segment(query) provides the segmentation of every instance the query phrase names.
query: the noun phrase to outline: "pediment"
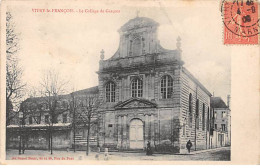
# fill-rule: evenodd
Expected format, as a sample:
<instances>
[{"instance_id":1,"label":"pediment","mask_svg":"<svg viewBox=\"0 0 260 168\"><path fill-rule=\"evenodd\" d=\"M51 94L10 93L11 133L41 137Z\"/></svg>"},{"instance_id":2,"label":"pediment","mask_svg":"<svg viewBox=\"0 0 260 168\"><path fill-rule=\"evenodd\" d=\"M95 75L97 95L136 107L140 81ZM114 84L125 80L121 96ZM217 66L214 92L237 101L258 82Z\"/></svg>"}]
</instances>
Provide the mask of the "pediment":
<instances>
[{"instance_id":1,"label":"pediment","mask_svg":"<svg viewBox=\"0 0 260 168\"><path fill-rule=\"evenodd\" d=\"M115 109L125 109L140 108L155 108L157 106L156 103L150 101L145 99L136 98L132 98L130 99L129 99L123 102L119 102L116 106L115 104Z\"/></svg>"}]
</instances>

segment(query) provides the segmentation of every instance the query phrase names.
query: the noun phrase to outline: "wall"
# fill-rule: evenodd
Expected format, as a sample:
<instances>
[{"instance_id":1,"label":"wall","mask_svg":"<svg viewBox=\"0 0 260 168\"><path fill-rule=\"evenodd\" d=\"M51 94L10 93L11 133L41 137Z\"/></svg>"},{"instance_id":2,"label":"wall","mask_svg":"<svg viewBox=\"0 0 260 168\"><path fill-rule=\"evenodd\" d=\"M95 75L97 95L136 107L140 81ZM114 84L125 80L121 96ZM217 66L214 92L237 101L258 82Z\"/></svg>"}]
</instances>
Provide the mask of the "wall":
<instances>
[{"instance_id":1,"label":"wall","mask_svg":"<svg viewBox=\"0 0 260 168\"><path fill-rule=\"evenodd\" d=\"M49 133L45 130L31 130L31 131L27 129L26 131L21 134L24 138L25 145L25 149L43 149L47 150L49 147ZM69 130L55 130L53 133L53 149L67 149L67 147L71 147L71 139L70 141L71 131ZM20 134L18 129L13 129L15 130L8 129L7 132L8 148L14 149L18 149L19 148Z\"/></svg>"},{"instance_id":2,"label":"wall","mask_svg":"<svg viewBox=\"0 0 260 168\"><path fill-rule=\"evenodd\" d=\"M197 150L206 149L208 146L207 139L208 141L209 137L207 130L207 123L208 111L210 104L210 96L206 93L202 87L201 87L191 78L189 73L185 70L184 69L181 73L181 106L180 125L182 126L180 139L181 147L182 152L186 151L186 144L188 140L192 140L191 141L193 145L191 149L192 150ZM190 92L192 95L192 123L190 127L189 125L189 98ZM196 121L199 122L198 127L195 131L195 127L196 105L196 99L200 100L199 101L199 119ZM203 131L202 127L202 120L203 102L205 106L205 126Z\"/></svg>"}]
</instances>

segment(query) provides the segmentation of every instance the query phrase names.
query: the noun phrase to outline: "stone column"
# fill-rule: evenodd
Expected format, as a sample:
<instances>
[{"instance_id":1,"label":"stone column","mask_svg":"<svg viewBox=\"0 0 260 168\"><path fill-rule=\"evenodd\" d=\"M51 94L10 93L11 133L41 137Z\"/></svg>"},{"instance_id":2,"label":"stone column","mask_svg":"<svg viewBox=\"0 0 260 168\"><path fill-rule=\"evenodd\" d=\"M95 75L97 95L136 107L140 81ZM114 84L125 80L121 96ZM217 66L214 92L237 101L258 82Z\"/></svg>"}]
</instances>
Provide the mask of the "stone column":
<instances>
[{"instance_id":1,"label":"stone column","mask_svg":"<svg viewBox=\"0 0 260 168\"><path fill-rule=\"evenodd\" d=\"M123 125L123 148L126 149L127 141L127 127L126 123L127 125L126 120L126 115L124 115L123 118L122 127Z\"/></svg>"},{"instance_id":2,"label":"stone column","mask_svg":"<svg viewBox=\"0 0 260 168\"><path fill-rule=\"evenodd\" d=\"M151 145L154 146L155 136L155 128L154 125L155 127L154 122L155 124L154 120L154 116L155 115L151 114Z\"/></svg>"},{"instance_id":3,"label":"stone column","mask_svg":"<svg viewBox=\"0 0 260 168\"><path fill-rule=\"evenodd\" d=\"M114 139L113 137L114 141L114 142L118 142L118 116L115 116L115 120L114 129L114 133L113 135Z\"/></svg>"},{"instance_id":4,"label":"stone column","mask_svg":"<svg viewBox=\"0 0 260 168\"><path fill-rule=\"evenodd\" d=\"M148 139L151 143L151 117L152 116L148 115Z\"/></svg>"},{"instance_id":5,"label":"stone column","mask_svg":"<svg viewBox=\"0 0 260 168\"><path fill-rule=\"evenodd\" d=\"M118 141L117 146L119 148L121 148L121 125L122 119L121 121L121 116L118 116L118 126L117 124L118 128L118 139L117 143Z\"/></svg>"},{"instance_id":6,"label":"stone column","mask_svg":"<svg viewBox=\"0 0 260 168\"><path fill-rule=\"evenodd\" d=\"M126 116L126 148L129 149L130 147L130 141L129 137L130 139L129 135L130 137L129 132L130 128L128 127L130 127L128 118L130 117L127 115Z\"/></svg>"},{"instance_id":7,"label":"stone column","mask_svg":"<svg viewBox=\"0 0 260 168\"><path fill-rule=\"evenodd\" d=\"M148 120L148 115L145 115L145 128L144 133L145 131L145 138L144 136L145 140L144 138L145 144L146 145L148 141L149 125Z\"/></svg>"}]
</instances>

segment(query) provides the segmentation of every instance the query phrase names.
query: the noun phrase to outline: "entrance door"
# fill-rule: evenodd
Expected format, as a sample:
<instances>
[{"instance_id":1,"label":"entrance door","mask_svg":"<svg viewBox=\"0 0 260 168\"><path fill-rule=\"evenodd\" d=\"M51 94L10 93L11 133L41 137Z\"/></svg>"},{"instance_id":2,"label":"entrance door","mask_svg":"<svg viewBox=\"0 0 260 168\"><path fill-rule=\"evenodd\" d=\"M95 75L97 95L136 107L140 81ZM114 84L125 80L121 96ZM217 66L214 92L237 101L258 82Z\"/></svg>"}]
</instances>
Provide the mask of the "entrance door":
<instances>
[{"instance_id":1,"label":"entrance door","mask_svg":"<svg viewBox=\"0 0 260 168\"><path fill-rule=\"evenodd\" d=\"M142 121L138 119L135 119L130 122L130 148L133 149L143 149L144 145L143 134L143 123Z\"/></svg>"}]
</instances>

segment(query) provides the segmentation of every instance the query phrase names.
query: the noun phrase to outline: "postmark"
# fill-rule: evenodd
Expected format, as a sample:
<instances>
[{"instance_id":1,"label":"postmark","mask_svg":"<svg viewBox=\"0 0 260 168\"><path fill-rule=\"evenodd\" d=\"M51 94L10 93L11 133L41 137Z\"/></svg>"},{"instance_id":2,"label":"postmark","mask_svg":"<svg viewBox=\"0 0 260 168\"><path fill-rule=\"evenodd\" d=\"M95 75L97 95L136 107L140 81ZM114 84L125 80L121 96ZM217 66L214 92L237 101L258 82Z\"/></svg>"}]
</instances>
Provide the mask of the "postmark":
<instances>
[{"instance_id":1,"label":"postmark","mask_svg":"<svg viewBox=\"0 0 260 168\"><path fill-rule=\"evenodd\" d=\"M259 28L258 7L258 2L255 0L233 0L231 1L227 0L223 0L222 3L221 8L222 16L224 27L224 44L258 44Z\"/></svg>"}]
</instances>

